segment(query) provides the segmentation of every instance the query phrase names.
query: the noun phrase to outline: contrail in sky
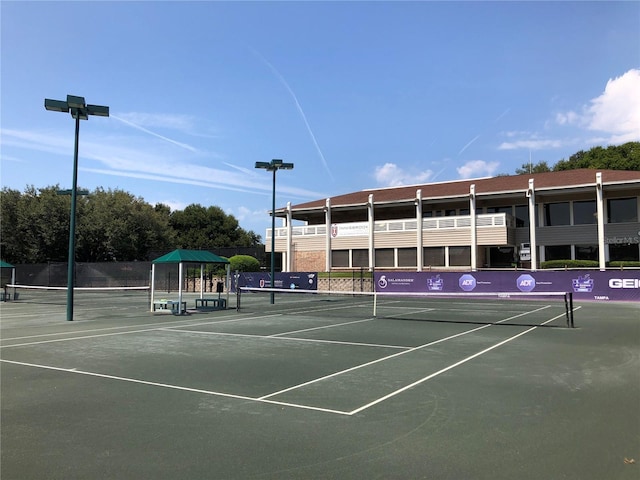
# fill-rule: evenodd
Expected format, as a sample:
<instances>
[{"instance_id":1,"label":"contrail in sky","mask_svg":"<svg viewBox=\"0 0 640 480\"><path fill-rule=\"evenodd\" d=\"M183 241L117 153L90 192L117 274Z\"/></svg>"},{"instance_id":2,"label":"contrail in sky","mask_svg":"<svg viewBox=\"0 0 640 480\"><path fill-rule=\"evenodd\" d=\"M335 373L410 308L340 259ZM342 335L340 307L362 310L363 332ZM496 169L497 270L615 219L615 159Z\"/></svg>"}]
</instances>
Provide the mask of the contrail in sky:
<instances>
[{"instance_id":1,"label":"contrail in sky","mask_svg":"<svg viewBox=\"0 0 640 480\"><path fill-rule=\"evenodd\" d=\"M324 156L314 135L304 112L294 92L284 78L276 68L257 51L251 47L251 50L262 62L266 64L287 90L293 99L297 109L304 122L319 155L325 168L332 180L335 180L331 172Z\"/></svg>"},{"instance_id":2,"label":"contrail in sky","mask_svg":"<svg viewBox=\"0 0 640 480\"><path fill-rule=\"evenodd\" d=\"M475 137L470 141L459 151L458 156L460 155L470 146L476 141L479 139L481 135L478 135Z\"/></svg>"},{"instance_id":3,"label":"contrail in sky","mask_svg":"<svg viewBox=\"0 0 640 480\"><path fill-rule=\"evenodd\" d=\"M116 119L126 124L142 131L156 137L183 148L193 152L197 152L197 149L187 144L181 143L164 136L160 135L145 128L134 123L114 115L110 115L111 117Z\"/></svg>"}]
</instances>

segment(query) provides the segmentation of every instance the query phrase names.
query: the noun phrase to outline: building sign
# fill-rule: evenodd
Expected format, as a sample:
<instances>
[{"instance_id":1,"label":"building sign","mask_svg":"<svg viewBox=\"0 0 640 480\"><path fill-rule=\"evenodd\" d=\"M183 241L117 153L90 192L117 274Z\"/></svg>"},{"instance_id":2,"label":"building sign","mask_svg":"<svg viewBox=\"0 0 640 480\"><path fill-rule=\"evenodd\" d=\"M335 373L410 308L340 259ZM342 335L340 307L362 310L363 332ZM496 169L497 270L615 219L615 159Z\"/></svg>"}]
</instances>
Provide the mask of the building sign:
<instances>
[{"instance_id":1,"label":"building sign","mask_svg":"<svg viewBox=\"0 0 640 480\"><path fill-rule=\"evenodd\" d=\"M554 292L572 292L575 300L614 301L640 301L640 270L592 271L577 270L575 271L550 271L524 272L519 271L463 272L393 272L375 273L376 291L397 293L410 292L421 292L462 293L466 292L483 293Z\"/></svg>"},{"instance_id":2,"label":"building sign","mask_svg":"<svg viewBox=\"0 0 640 480\"><path fill-rule=\"evenodd\" d=\"M369 232L370 230L368 222L356 222L352 223L332 224L331 227L331 235L333 238L342 237L365 236L369 237Z\"/></svg>"}]
</instances>

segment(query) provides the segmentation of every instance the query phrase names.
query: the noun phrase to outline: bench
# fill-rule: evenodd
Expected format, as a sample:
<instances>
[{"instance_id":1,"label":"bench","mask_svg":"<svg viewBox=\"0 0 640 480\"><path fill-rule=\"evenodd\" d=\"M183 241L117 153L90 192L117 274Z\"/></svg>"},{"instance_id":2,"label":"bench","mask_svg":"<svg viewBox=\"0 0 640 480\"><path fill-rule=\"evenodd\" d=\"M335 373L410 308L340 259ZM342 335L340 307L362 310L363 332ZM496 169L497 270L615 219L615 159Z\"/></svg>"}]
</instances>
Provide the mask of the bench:
<instances>
[{"instance_id":1,"label":"bench","mask_svg":"<svg viewBox=\"0 0 640 480\"><path fill-rule=\"evenodd\" d=\"M186 301L180 302L176 300L167 300L161 299L163 300L157 300L153 302L153 311L160 310L167 310L171 309L171 313L175 315L180 314L186 312ZM180 304L182 304L182 308L180 308Z\"/></svg>"},{"instance_id":2,"label":"bench","mask_svg":"<svg viewBox=\"0 0 640 480\"><path fill-rule=\"evenodd\" d=\"M226 309L226 299L218 298L197 298L195 301L196 309L201 308L222 309Z\"/></svg>"}]
</instances>

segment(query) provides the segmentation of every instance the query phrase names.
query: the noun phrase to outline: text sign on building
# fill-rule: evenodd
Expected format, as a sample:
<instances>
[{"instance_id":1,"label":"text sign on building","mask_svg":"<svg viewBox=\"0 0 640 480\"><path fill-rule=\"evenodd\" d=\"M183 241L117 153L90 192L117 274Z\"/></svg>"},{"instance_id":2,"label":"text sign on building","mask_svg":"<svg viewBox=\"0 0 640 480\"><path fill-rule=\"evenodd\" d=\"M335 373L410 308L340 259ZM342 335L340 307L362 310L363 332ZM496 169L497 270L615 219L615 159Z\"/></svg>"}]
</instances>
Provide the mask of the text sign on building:
<instances>
[{"instance_id":1,"label":"text sign on building","mask_svg":"<svg viewBox=\"0 0 640 480\"><path fill-rule=\"evenodd\" d=\"M331 235L333 238L342 237L369 236L369 231L370 231L368 222L356 222L352 223L331 224Z\"/></svg>"}]
</instances>

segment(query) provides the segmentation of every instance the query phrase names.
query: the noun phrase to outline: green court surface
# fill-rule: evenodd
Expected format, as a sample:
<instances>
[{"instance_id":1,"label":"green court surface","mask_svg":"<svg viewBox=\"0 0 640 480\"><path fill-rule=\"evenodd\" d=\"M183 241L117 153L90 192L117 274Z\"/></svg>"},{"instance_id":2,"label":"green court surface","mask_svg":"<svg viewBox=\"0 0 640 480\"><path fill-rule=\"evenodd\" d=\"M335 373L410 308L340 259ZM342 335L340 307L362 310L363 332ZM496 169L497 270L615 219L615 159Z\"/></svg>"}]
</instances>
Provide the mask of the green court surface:
<instances>
[{"instance_id":1,"label":"green court surface","mask_svg":"<svg viewBox=\"0 0 640 480\"><path fill-rule=\"evenodd\" d=\"M396 299L379 305L374 319L368 297L276 296L274 305L260 295L243 295L240 311L231 295L228 310L196 311L194 294L185 295L189 315L149 312L147 292L76 294L74 322L66 322L64 294L25 292L15 301L1 303L1 448L0 479L15 479L519 479L640 479L640 306L629 303L582 303L574 305L575 328L567 328L564 303L555 300L499 301Z\"/></svg>"}]
</instances>

